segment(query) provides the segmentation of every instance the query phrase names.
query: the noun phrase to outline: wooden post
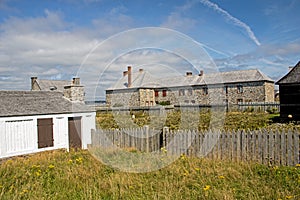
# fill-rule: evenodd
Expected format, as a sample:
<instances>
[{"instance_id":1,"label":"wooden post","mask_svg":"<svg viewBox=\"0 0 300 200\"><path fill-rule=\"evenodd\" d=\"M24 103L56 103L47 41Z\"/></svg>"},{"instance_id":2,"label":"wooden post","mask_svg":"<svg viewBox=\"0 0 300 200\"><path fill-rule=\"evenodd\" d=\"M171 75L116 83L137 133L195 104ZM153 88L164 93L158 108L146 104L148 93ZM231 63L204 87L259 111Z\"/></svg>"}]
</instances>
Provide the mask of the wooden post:
<instances>
[{"instance_id":1,"label":"wooden post","mask_svg":"<svg viewBox=\"0 0 300 200\"><path fill-rule=\"evenodd\" d=\"M146 125L144 127L146 135L146 153L149 153L149 144L150 146L149 141L149 127L150 126Z\"/></svg>"},{"instance_id":2,"label":"wooden post","mask_svg":"<svg viewBox=\"0 0 300 200\"><path fill-rule=\"evenodd\" d=\"M300 163L300 157L299 152L300 154L299 149L299 143L300 135L297 130L294 130L293 134L294 138L294 153L295 151L294 156L294 165Z\"/></svg>"}]
</instances>

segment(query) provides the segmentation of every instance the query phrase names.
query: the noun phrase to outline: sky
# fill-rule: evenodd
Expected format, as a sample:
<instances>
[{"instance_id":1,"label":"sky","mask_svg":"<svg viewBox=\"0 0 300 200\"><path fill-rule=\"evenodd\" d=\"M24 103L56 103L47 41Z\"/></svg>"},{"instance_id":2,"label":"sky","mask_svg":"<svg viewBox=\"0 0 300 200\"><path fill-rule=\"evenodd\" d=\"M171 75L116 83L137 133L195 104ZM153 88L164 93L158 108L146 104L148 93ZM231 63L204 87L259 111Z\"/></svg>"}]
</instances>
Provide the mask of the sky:
<instances>
[{"instance_id":1,"label":"sky","mask_svg":"<svg viewBox=\"0 0 300 200\"><path fill-rule=\"evenodd\" d=\"M295 66L300 59L300 18L297 14L300 8L300 0L254 0L250 1L232 0L154 0L150 1L142 0L35 0L0 0L0 90L30 90L30 77L36 76L40 79L63 80L70 80L74 77L80 77L82 84L86 86L87 98L105 99L105 90L122 77L122 73L130 64L135 71L142 67L155 76L170 76L182 74L187 70L197 74L201 70L209 72L254 69L258 69L276 81L287 73L289 66Z\"/></svg>"}]
</instances>

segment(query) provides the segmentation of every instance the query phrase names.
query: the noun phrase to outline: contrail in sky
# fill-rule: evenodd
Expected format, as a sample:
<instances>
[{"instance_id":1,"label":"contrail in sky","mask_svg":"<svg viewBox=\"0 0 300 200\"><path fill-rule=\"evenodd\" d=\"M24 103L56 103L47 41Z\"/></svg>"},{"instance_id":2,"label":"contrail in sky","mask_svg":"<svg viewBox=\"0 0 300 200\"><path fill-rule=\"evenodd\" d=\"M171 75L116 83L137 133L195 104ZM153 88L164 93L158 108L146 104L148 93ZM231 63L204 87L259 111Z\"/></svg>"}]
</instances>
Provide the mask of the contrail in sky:
<instances>
[{"instance_id":1,"label":"contrail in sky","mask_svg":"<svg viewBox=\"0 0 300 200\"><path fill-rule=\"evenodd\" d=\"M234 17L226 11L221 8L216 4L208 0L200 0L201 3L206 6L213 9L215 11L221 14L227 19L230 21L232 21L235 25L240 27L246 30L247 33L251 40L253 40L256 44L256 45L260 46L261 45L260 43L254 34L249 26L243 22L238 19Z\"/></svg>"}]
</instances>

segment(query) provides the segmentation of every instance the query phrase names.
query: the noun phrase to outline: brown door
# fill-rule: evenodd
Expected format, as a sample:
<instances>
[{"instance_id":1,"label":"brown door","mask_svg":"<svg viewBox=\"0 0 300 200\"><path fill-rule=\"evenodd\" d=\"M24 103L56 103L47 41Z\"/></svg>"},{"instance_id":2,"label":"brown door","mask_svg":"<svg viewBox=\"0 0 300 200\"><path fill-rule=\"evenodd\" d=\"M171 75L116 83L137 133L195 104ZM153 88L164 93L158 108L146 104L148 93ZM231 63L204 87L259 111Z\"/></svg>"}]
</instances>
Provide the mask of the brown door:
<instances>
[{"instance_id":1,"label":"brown door","mask_svg":"<svg viewBox=\"0 0 300 200\"><path fill-rule=\"evenodd\" d=\"M82 147L81 136L81 117L70 117L68 118L69 132L69 147L72 148L80 148Z\"/></svg>"},{"instance_id":2,"label":"brown door","mask_svg":"<svg viewBox=\"0 0 300 200\"><path fill-rule=\"evenodd\" d=\"M38 132L38 148L52 147L53 145L53 123L52 118L47 118L45 119L39 119L37 120Z\"/></svg>"}]
</instances>

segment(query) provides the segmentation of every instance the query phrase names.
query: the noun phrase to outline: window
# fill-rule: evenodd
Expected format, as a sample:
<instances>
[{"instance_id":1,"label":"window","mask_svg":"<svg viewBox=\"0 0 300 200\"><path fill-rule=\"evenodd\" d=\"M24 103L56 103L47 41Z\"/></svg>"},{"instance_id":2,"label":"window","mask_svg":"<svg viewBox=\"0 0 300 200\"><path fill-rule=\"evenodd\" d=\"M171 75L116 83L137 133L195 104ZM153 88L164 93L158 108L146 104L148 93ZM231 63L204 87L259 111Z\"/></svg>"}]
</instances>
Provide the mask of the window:
<instances>
[{"instance_id":1,"label":"window","mask_svg":"<svg viewBox=\"0 0 300 200\"><path fill-rule=\"evenodd\" d=\"M206 87L202 88L204 96L205 95L209 94L208 93L208 89L209 88Z\"/></svg>"},{"instance_id":2,"label":"window","mask_svg":"<svg viewBox=\"0 0 300 200\"><path fill-rule=\"evenodd\" d=\"M193 95L193 91L190 87L190 89L188 89L188 95L191 96Z\"/></svg>"},{"instance_id":3,"label":"window","mask_svg":"<svg viewBox=\"0 0 300 200\"><path fill-rule=\"evenodd\" d=\"M237 103L240 104L238 103L243 103L243 99L237 99Z\"/></svg>"},{"instance_id":4,"label":"window","mask_svg":"<svg viewBox=\"0 0 300 200\"><path fill-rule=\"evenodd\" d=\"M242 85L238 85L237 88L237 92L239 93L243 93L243 86Z\"/></svg>"},{"instance_id":5,"label":"window","mask_svg":"<svg viewBox=\"0 0 300 200\"><path fill-rule=\"evenodd\" d=\"M228 94L228 86L224 86L224 93L227 94Z\"/></svg>"},{"instance_id":6,"label":"window","mask_svg":"<svg viewBox=\"0 0 300 200\"><path fill-rule=\"evenodd\" d=\"M163 90L162 92L162 96L165 97L167 96L167 90Z\"/></svg>"},{"instance_id":7,"label":"window","mask_svg":"<svg viewBox=\"0 0 300 200\"><path fill-rule=\"evenodd\" d=\"M183 89L179 89L179 96L184 96L185 94L185 90Z\"/></svg>"},{"instance_id":8,"label":"window","mask_svg":"<svg viewBox=\"0 0 300 200\"><path fill-rule=\"evenodd\" d=\"M159 97L159 92L157 91L155 91L155 97Z\"/></svg>"}]
</instances>

